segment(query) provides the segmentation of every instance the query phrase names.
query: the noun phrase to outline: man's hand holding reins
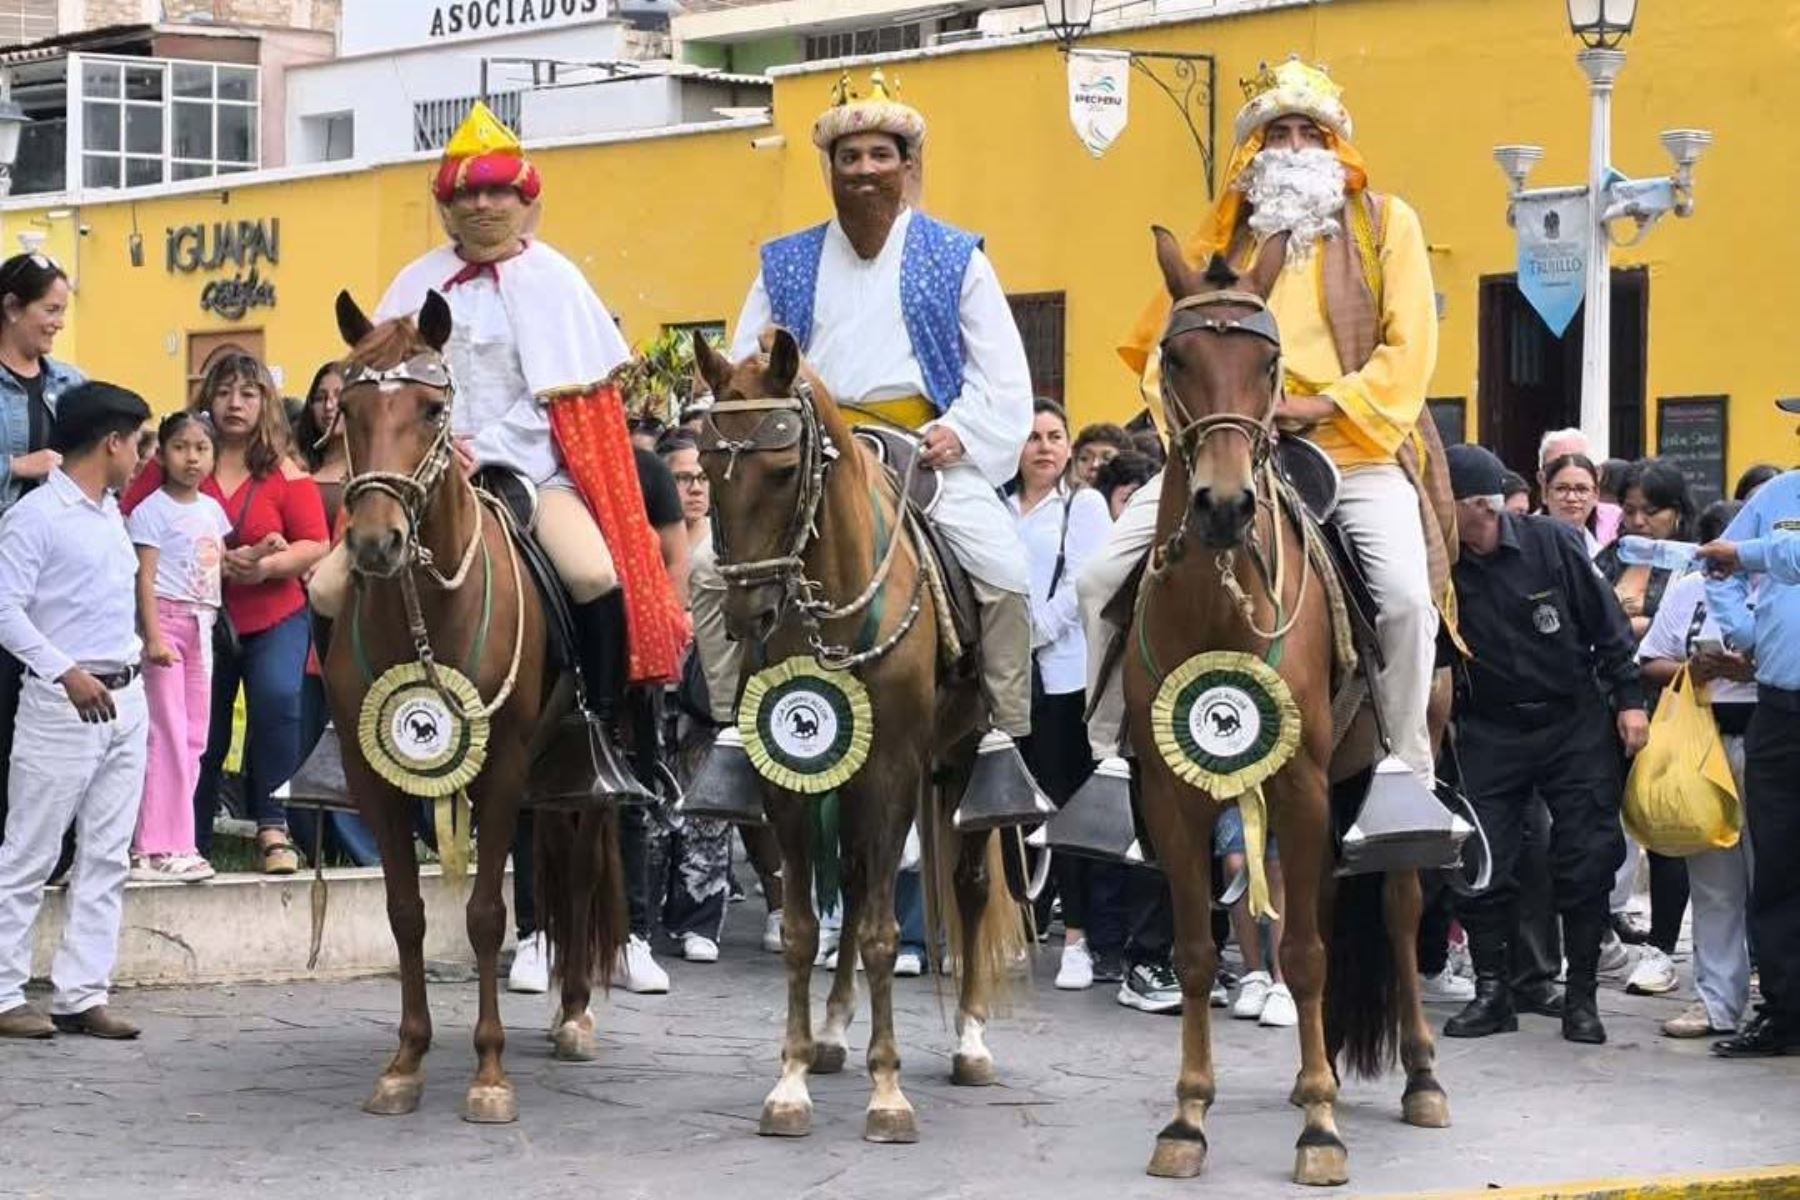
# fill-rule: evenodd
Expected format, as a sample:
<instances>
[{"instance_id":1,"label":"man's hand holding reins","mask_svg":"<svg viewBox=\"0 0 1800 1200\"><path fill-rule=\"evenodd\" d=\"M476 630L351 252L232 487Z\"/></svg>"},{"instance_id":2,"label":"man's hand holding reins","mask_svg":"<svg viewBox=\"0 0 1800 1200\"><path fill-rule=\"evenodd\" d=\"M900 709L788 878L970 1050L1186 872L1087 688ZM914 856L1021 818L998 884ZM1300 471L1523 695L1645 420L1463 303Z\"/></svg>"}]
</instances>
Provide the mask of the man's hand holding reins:
<instances>
[{"instance_id":1,"label":"man's hand holding reins","mask_svg":"<svg viewBox=\"0 0 1800 1200\"><path fill-rule=\"evenodd\" d=\"M1296 395L1284 392L1278 401L1275 410L1276 422L1285 427L1309 427L1327 420L1337 412L1337 405L1324 395Z\"/></svg>"},{"instance_id":2,"label":"man's hand holding reins","mask_svg":"<svg viewBox=\"0 0 1800 1200\"><path fill-rule=\"evenodd\" d=\"M937 424L927 430L923 438L923 451L921 465L933 470L942 470L960 463L966 457L966 449L958 434L947 425Z\"/></svg>"},{"instance_id":3,"label":"man's hand holding reins","mask_svg":"<svg viewBox=\"0 0 1800 1200\"><path fill-rule=\"evenodd\" d=\"M473 439L467 436L460 435L453 438L451 446L455 462L465 479L471 478L477 469L477 464L473 454Z\"/></svg>"}]
</instances>

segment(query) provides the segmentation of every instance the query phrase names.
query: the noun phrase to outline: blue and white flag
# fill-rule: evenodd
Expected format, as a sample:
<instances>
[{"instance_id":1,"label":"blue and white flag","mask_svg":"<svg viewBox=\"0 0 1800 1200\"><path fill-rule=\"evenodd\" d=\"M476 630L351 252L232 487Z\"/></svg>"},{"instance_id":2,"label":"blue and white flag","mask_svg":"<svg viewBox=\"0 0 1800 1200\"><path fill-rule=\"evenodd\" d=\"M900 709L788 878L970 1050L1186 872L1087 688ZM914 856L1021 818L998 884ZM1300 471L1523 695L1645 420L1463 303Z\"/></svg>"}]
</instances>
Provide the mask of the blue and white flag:
<instances>
[{"instance_id":1,"label":"blue and white flag","mask_svg":"<svg viewBox=\"0 0 1800 1200\"><path fill-rule=\"evenodd\" d=\"M1094 157L1101 157L1123 132L1128 120L1128 87L1131 66L1129 53L1100 50L1071 50L1067 56L1071 120L1077 134Z\"/></svg>"},{"instance_id":2,"label":"blue and white flag","mask_svg":"<svg viewBox=\"0 0 1800 1200\"><path fill-rule=\"evenodd\" d=\"M1588 257L1592 250L1592 222L1589 198L1585 189L1561 189L1522 194L1515 202L1514 223L1518 238L1518 283L1521 291L1554 335L1561 338L1583 301Z\"/></svg>"}]
</instances>

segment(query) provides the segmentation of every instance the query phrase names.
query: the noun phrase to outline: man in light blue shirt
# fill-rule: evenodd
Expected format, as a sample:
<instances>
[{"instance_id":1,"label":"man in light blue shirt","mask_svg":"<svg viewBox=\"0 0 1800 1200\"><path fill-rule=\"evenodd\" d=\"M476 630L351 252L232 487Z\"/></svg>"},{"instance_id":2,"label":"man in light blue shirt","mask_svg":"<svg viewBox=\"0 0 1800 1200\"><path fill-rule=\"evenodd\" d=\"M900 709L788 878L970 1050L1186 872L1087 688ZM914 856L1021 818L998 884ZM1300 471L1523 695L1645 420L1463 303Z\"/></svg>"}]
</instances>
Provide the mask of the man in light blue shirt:
<instances>
[{"instance_id":1,"label":"man in light blue shirt","mask_svg":"<svg viewBox=\"0 0 1800 1200\"><path fill-rule=\"evenodd\" d=\"M1792 868L1800 859L1800 470L1790 470L1759 489L1720 539L1699 551L1708 564L1707 605L1720 626L1727 648L1753 657L1758 688L1757 705L1745 738L1744 797L1747 831L1759 869L1755 874L1750 905L1750 934L1757 948L1764 1001L1759 1012L1736 1036L1713 1044L1713 1052L1729 1058L1800 1054L1800 874ZM1752 575L1762 576L1753 612L1750 602ZM1800 412L1800 399L1780 402L1785 411Z\"/></svg>"}]
</instances>

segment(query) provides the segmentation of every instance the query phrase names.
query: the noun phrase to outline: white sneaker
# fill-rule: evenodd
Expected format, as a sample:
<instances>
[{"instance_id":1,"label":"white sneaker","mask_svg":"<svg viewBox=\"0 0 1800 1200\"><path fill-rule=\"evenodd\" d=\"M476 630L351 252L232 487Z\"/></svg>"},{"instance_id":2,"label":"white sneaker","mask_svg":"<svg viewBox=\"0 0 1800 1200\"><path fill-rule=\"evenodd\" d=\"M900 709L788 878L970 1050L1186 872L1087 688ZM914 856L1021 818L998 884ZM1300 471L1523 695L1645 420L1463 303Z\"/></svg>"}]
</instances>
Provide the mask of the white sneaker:
<instances>
[{"instance_id":1,"label":"white sneaker","mask_svg":"<svg viewBox=\"0 0 1800 1200\"><path fill-rule=\"evenodd\" d=\"M669 991L670 983L669 976L655 961L648 941L639 935L633 934L619 956L618 977L620 984L628 991L639 994L663 994Z\"/></svg>"},{"instance_id":2,"label":"white sneaker","mask_svg":"<svg viewBox=\"0 0 1800 1200\"><path fill-rule=\"evenodd\" d=\"M1289 988L1285 984L1280 983L1273 985L1268 992L1258 1020L1260 1025L1267 1027L1290 1028L1297 1025L1297 1010Z\"/></svg>"},{"instance_id":3,"label":"white sneaker","mask_svg":"<svg viewBox=\"0 0 1800 1200\"><path fill-rule=\"evenodd\" d=\"M1476 989L1473 981L1456 974L1448 963L1437 975L1420 975L1421 996L1423 1001L1429 1003L1465 1003L1475 998Z\"/></svg>"},{"instance_id":4,"label":"white sneaker","mask_svg":"<svg viewBox=\"0 0 1800 1200\"><path fill-rule=\"evenodd\" d=\"M1642 995L1658 995L1672 991L1678 986L1679 980L1673 963L1668 955L1653 945L1646 943L1641 947L1638 961L1627 982L1626 989L1628 993Z\"/></svg>"},{"instance_id":5,"label":"white sneaker","mask_svg":"<svg viewBox=\"0 0 1800 1200\"><path fill-rule=\"evenodd\" d=\"M836 966L836 953L841 934L839 930L820 927L818 949L815 959L814 967L822 967L828 970L834 970Z\"/></svg>"},{"instance_id":6,"label":"white sneaker","mask_svg":"<svg viewBox=\"0 0 1800 1200\"><path fill-rule=\"evenodd\" d=\"M1065 945L1062 951L1059 968L1054 983L1055 988L1062 990L1085 990L1093 985L1093 961L1084 938L1071 944Z\"/></svg>"},{"instance_id":7,"label":"white sneaker","mask_svg":"<svg viewBox=\"0 0 1800 1200\"><path fill-rule=\"evenodd\" d=\"M1608 928L1602 938L1597 966L1597 974L1616 974L1625 970L1630 963L1630 956L1621 940L1614 931Z\"/></svg>"},{"instance_id":8,"label":"white sneaker","mask_svg":"<svg viewBox=\"0 0 1800 1200\"><path fill-rule=\"evenodd\" d=\"M716 963L719 958L719 946L714 940L697 933L687 933L682 940L682 952L684 960L695 963Z\"/></svg>"},{"instance_id":9,"label":"white sneaker","mask_svg":"<svg viewBox=\"0 0 1800 1200\"><path fill-rule=\"evenodd\" d=\"M762 939L762 948L767 952L779 954L783 952L783 921L782 910L776 910L767 914Z\"/></svg>"},{"instance_id":10,"label":"white sneaker","mask_svg":"<svg viewBox=\"0 0 1800 1200\"><path fill-rule=\"evenodd\" d=\"M513 992L539 994L547 992L549 985L549 954L545 935L541 931L521 940L518 944L508 978L508 990Z\"/></svg>"},{"instance_id":11,"label":"white sneaker","mask_svg":"<svg viewBox=\"0 0 1800 1200\"><path fill-rule=\"evenodd\" d=\"M897 954L893 969L894 977L917 977L923 974L923 960L919 954L909 951L903 951Z\"/></svg>"},{"instance_id":12,"label":"white sneaker","mask_svg":"<svg viewBox=\"0 0 1800 1200\"><path fill-rule=\"evenodd\" d=\"M1227 1008L1230 1003L1229 993L1223 982L1215 978L1210 994L1209 1003L1211 1008Z\"/></svg>"},{"instance_id":13,"label":"white sneaker","mask_svg":"<svg viewBox=\"0 0 1800 1200\"><path fill-rule=\"evenodd\" d=\"M1231 1015L1237 1019L1255 1020L1261 1017L1274 985L1269 972L1257 970L1247 973L1242 979L1238 995L1231 1008Z\"/></svg>"}]
</instances>

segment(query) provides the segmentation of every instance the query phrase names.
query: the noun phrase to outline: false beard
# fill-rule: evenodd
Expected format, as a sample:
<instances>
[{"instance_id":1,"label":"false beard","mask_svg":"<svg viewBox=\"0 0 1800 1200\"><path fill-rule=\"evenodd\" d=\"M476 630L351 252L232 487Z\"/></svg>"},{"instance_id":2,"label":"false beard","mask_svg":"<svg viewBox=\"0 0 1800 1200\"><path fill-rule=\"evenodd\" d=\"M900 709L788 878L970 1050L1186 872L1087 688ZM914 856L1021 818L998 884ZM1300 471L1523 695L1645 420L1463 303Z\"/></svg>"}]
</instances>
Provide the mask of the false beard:
<instances>
[{"instance_id":1,"label":"false beard","mask_svg":"<svg viewBox=\"0 0 1800 1200\"><path fill-rule=\"evenodd\" d=\"M1247 223L1263 238L1284 232L1289 233L1288 263L1305 261L1321 238L1339 235L1343 226L1338 218L1345 204L1346 174L1344 166L1331 150L1320 148L1264 150L1257 154L1237 186L1253 207Z\"/></svg>"}]
</instances>

